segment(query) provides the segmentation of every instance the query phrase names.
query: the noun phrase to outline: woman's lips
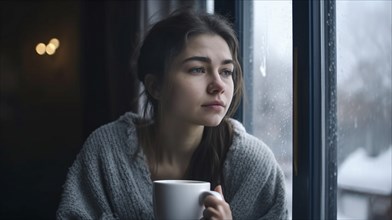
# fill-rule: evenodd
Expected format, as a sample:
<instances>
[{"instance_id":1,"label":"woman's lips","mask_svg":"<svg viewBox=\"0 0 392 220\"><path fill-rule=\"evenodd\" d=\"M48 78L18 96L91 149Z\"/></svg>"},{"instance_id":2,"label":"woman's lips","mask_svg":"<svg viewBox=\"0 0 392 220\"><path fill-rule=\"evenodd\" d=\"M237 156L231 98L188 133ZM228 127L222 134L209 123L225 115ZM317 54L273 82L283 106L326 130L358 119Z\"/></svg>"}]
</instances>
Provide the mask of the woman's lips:
<instances>
[{"instance_id":1,"label":"woman's lips","mask_svg":"<svg viewBox=\"0 0 392 220\"><path fill-rule=\"evenodd\" d=\"M212 110L219 111L223 110L225 108L225 104L224 106L223 102L217 101L213 101L215 102L210 102L202 105L202 107L208 109Z\"/></svg>"}]
</instances>

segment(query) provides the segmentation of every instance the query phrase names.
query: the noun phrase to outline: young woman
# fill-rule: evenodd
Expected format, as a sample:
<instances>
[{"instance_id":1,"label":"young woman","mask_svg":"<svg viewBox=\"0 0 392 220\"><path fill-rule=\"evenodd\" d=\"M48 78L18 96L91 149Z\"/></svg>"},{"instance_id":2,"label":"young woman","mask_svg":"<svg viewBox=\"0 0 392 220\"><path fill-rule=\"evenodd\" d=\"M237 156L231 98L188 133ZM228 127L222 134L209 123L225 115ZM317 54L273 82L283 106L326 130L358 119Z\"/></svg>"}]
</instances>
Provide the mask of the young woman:
<instances>
[{"instance_id":1,"label":"young woman","mask_svg":"<svg viewBox=\"0 0 392 220\"><path fill-rule=\"evenodd\" d=\"M155 24L146 36L140 49L136 63L139 80L144 84L146 96L145 111L143 117L130 112L125 114L116 121L103 126L93 132L87 140L67 176L61 201L57 214L57 219L153 219L152 182L159 179L188 179L209 181L213 189L223 195L224 201L208 195L204 201L205 209L203 216L208 219L287 219L287 214L284 181L284 176L271 151L262 141L248 134L240 122L230 118L238 106L242 95L243 85L241 68L238 61L238 44L234 31L225 19L217 15L187 11L176 11L167 18Z\"/></svg>"}]
</instances>

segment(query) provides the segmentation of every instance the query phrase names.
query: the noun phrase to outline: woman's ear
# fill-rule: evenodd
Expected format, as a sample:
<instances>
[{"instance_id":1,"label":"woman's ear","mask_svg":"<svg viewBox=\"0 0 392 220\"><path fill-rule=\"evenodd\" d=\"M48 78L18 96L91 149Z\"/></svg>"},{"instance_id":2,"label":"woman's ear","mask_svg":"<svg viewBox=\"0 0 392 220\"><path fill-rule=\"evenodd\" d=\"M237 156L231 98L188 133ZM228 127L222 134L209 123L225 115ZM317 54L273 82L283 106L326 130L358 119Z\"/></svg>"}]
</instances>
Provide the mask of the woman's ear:
<instances>
[{"instance_id":1,"label":"woman's ear","mask_svg":"<svg viewBox=\"0 0 392 220\"><path fill-rule=\"evenodd\" d=\"M160 88L161 88L159 83L157 77L151 74L147 74L145 77L144 82L145 88L146 86L147 91L153 98L158 100L160 99L160 95L161 93Z\"/></svg>"}]
</instances>

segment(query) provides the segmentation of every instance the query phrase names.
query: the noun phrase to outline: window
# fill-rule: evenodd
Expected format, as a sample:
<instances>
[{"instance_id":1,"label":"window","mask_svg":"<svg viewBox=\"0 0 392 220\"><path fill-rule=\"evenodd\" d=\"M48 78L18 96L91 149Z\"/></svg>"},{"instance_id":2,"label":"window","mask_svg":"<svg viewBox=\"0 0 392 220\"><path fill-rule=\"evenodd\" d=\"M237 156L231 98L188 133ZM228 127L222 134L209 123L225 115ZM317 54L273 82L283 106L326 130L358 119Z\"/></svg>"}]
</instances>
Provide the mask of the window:
<instances>
[{"instance_id":1,"label":"window","mask_svg":"<svg viewBox=\"0 0 392 220\"><path fill-rule=\"evenodd\" d=\"M391 34L392 20L392 1L336 1L337 55L337 83L338 155L338 194L337 199L338 219L392 219L392 143L391 139L392 133L392 84L391 71L392 54Z\"/></svg>"},{"instance_id":2,"label":"window","mask_svg":"<svg viewBox=\"0 0 392 220\"><path fill-rule=\"evenodd\" d=\"M244 13L243 21L244 29L242 38L243 42L243 62L246 91L244 101L244 114L243 112L244 123L248 131L262 140L271 148L275 155L285 174L286 182L289 212L291 213L292 187L292 6L291 1L256 1L244 1Z\"/></svg>"},{"instance_id":3,"label":"window","mask_svg":"<svg viewBox=\"0 0 392 220\"><path fill-rule=\"evenodd\" d=\"M392 6L390 1L345 1L325 0L303 1L227 1L231 3L222 10L223 0L215 0L215 9L234 15L243 49L242 55L246 84L246 97L244 101L244 109L241 115L247 130L262 139L271 147L284 170L287 178L289 198L292 199L292 219L392 219L392 140L392 101L391 38Z\"/></svg>"}]
</instances>

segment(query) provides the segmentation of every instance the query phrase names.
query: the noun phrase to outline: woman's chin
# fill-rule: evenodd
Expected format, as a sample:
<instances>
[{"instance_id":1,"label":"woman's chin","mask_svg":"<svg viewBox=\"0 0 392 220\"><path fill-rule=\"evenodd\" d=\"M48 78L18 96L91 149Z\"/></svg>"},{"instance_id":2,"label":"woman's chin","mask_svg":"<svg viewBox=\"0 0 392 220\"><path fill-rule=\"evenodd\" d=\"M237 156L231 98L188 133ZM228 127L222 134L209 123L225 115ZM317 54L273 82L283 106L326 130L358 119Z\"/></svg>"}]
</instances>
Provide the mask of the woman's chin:
<instances>
[{"instance_id":1,"label":"woman's chin","mask_svg":"<svg viewBox=\"0 0 392 220\"><path fill-rule=\"evenodd\" d=\"M208 120L205 120L204 123L202 123L204 126L209 127L215 127L219 125L222 121L223 118L221 116L220 118L216 118Z\"/></svg>"}]
</instances>

